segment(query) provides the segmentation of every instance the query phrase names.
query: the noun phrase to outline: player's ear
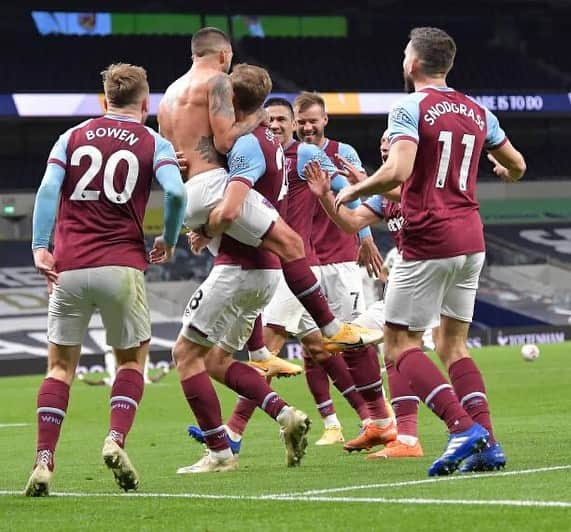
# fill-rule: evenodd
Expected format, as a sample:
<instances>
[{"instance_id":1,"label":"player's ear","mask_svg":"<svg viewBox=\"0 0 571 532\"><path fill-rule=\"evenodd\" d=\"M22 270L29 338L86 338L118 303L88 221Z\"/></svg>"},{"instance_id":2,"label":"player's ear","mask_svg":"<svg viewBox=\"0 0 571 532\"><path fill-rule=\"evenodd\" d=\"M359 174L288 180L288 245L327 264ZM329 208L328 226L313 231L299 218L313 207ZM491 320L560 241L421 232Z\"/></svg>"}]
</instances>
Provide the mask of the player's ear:
<instances>
[{"instance_id":1,"label":"player's ear","mask_svg":"<svg viewBox=\"0 0 571 532\"><path fill-rule=\"evenodd\" d=\"M150 98L151 97L147 96L142 100L142 112L147 114L149 113L150 105Z\"/></svg>"},{"instance_id":2,"label":"player's ear","mask_svg":"<svg viewBox=\"0 0 571 532\"><path fill-rule=\"evenodd\" d=\"M327 125L328 123L328 117L327 113L324 113L324 125Z\"/></svg>"}]
</instances>

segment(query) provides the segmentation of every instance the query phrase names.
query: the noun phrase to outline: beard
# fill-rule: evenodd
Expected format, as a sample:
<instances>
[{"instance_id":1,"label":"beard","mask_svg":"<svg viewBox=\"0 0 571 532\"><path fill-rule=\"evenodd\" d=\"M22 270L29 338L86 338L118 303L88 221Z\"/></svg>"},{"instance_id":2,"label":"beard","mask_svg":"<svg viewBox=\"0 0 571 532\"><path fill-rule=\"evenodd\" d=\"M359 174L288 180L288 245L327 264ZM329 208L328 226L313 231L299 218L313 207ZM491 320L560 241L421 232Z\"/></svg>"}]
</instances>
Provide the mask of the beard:
<instances>
[{"instance_id":1,"label":"beard","mask_svg":"<svg viewBox=\"0 0 571 532\"><path fill-rule=\"evenodd\" d=\"M415 92L414 82L413 79L404 72L403 73L404 85L404 89L406 93L411 93Z\"/></svg>"}]
</instances>

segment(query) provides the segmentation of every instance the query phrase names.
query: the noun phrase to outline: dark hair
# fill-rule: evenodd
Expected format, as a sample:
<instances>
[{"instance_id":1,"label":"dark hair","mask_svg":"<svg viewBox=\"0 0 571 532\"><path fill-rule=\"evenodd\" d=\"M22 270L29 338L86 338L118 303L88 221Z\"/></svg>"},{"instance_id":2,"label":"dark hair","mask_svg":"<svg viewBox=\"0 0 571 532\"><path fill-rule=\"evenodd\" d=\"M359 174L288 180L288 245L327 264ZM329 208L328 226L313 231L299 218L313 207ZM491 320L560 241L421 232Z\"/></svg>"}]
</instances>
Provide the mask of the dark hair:
<instances>
[{"instance_id":1,"label":"dark hair","mask_svg":"<svg viewBox=\"0 0 571 532\"><path fill-rule=\"evenodd\" d=\"M264 68L257 66L243 63L235 65L230 76L236 104L240 110L246 113L250 113L260 108L270 92L272 88L272 83L268 72Z\"/></svg>"},{"instance_id":2,"label":"dark hair","mask_svg":"<svg viewBox=\"0 0 571 532\"><path fill-rule=\"evenodd\" d=\"M109 103L114 106L119 107L123 107L138 103L149 91L146 70L142 67L124 63L110 64L106 69L101 72L105 94Z\"/></svg>"},{"instance_id":3,"label":"dark hair","mask_svg":"<svg viewBox=\"0 0 571 532\"><path fill-rule=\"evenodd\" d=\"M409 37L411 45L417 54L421 64L421 68L423 73L430 76L445 75L450 71L453 65L456 52L456 45L452 37L442 29L431 27L418 27L411 30Z\"/></svg>"},{"instance_id":4,"label":"dark hair","mask_svg":"<svg viewBox=\"0 0 571 532\"><path fill-rule=\"evenodd\" d=\"M191 43L191 52L193 56L200 57L218 52L231 45L229 37L220 29L212 27L204 27L199 30L192 36Z\"/></svg>"},{"instance_id":5,"label":"dark hair","mask_svg":"<svg viewBox=\"0 0 571 532\"><path fill-rule=\"evenodd\" d=\"M280 97L273 97L266 100L263 106L265 108L272 106L282 106L287 107L292 117L294 116L293 108L291 104L287 99Z\"/></svg>"},{"instance_id":6,"label":"dark hair","mask_svg":"<svg viewBox=\"0 0 571 532\"><path fill-rule=\"evenodd\" d=\"M316 92L303 91L294 99L294 106L297 107L299 112L304 112L310 107L314 105L319 105L325 113L325 102L323 98Z\"/></svg>"}]
</instances>

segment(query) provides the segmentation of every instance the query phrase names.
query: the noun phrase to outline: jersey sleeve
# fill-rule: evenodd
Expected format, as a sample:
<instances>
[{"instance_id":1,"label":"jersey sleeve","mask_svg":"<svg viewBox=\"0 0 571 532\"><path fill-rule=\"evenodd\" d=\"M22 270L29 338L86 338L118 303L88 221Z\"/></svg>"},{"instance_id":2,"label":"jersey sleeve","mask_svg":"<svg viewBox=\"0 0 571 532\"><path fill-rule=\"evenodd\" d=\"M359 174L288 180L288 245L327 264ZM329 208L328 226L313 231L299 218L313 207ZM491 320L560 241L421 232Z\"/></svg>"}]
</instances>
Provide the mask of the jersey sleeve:
<instances>
[{"instance_id":1,"label":"jersey sleeve","mask_svg":"<svg viewBox=\"0 0 571 532\"><path fill-rule=\"evenodd\" d=\"M69 134L66 132L60 136L52 148L48 157L47 165L56 164L65 169L67 164L67 147L69 138Z\"/></svg>"},{"instance_id":2,"label":"jersey sleeve","mask_svg":"<svg viewBox=\"0 0 571 532\"><path fill-rule=\"evenodd\" d=\"M343 143L339 143L339 147L338 151L341 156L348 160L349 163L356 167L359 171L364 172L364 168L361 161L359 156L355 148L348 144Z\"/></svg>"},{"instance_id":3,"label":"jersey sleeve","mask_svg":"<svg viewBox=\"0 0 571 532\"><path fill-rule=\"evenodd\" d=\"M337 174L338 170L326 154L318 147L312 144L305 143L301 143L298 145L297 170L298 175L306 181L306 177L304 173L304 168L309 162L316 161L320 164L322 170L327 171L333 180Z\"/></svg>"},{"instance_id":4,"label":"jersey sleeve","mask_svg":"<svg viewBox=\"0 0 571 532\"><path fill-rule=\"evenodd\" d=\"M60 191L65 177L65 169L58 163L50 164L49 161L46 170L39 188L36 195L33 216L32 249L44 248L48 248L56 216Z\"/></svg>"},{"instance_id":5,"label":"jersey sleeve","mask_svg":"<svg viewBox=\"0 0 571 532\"><path fill-rule=\"evenodd\" d=\"M247 134L238 138L227 157L229 170L229 181L234 180L239 180L247 184L251 187L265 174L266 168L266 164L263 151L257 138L252 134Z\"/></svg>"},{"instance_id":6,"label":"jersey sleeve","mask_svg":"<svg viewBox=\"0 0 571 532\"><path fill-rule=\"evenodd\" d=\"M149 128L148 129L152 132L155 139L155 150L153 158L153 169L156 175L158 169L165 165L175 165L178 171L179 166L177 160L175 151L173 145L166 139Z\"/></svg>"},{"instance_id":7,"label":"jersey sleeve","mask_svg":"<svg viewBox=\"0 0 571 532\"><path fill-rule=\"evenodd\" d=\"M419 137L418 129L419 125L419 93L414 93L402 99L394 106L389 115L388 120L388 135L391 143L400 140L410 140L418 143Z\"/></svg>"},{"instance_id":8,"label":"jersey sleeve","mask_svg":"<svg viewBox=\"0 0 571 532\"><path fill-rule=\"evenodd\" d=\"M487 132L486 133L486 140L485 147L489 150L493 150L498 148L508 140L504 131L501 127L498 118L491 112L485 107Z\"/></svg>"},{"instance_id":9,"label":"jersey sleeve","mask_svg":"<svg viewBox=\"0 0 571 532\"><path fill-rule=\"evenodd\" d=\"M368 198L363 204L368 208L377 216L383 220L384 215L383 210L383 197L379 193Z\"/></svg>"}]
</instances>

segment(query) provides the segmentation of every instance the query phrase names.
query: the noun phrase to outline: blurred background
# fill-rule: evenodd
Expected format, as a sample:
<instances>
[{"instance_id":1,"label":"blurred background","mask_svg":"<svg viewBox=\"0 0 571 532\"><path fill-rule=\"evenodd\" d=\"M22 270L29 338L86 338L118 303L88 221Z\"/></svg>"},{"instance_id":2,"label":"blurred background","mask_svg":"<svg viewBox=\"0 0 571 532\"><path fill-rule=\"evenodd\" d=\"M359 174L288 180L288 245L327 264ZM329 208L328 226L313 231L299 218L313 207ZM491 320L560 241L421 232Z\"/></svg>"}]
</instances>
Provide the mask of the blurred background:
<instances>
[{"instance_id":1,"label":"blurred background","mask_svg":"<svg viewBox=\"0 0 571 532\"><path fill-rule=\"evenodd\" d=\"M480 164L479 192L488 248L470 341L472 345L558 342L571 338L571 53L571 3L567 0L475 0L471 2L395 0L343 1L234 2L226 1L77 1L25 2L3 7L0 25L0 374L29 372L44 366L47 298L43 279L34 272L30 248L32 203L51 147L61 132L87 118L101 113L101 70L116 60L141 65L148 70L154 111L166 86L190 67L190 39L193 32L207 24L221 28L232 37L236 61L263 65L271 72L275 93L292 100L300 90L314 90L324 94L330 119L327 136L354 145L369 172L379 165L378 145L391 105L402 96L402 53L411 27L429 25L442 27L455 38L458 48L456 64L449 78L450 85L473 96L497 114L510 139L525 156L529 167L522 183L512 186L497 182L485 157ZM153 311L154 357L166 357L178 330L178 318L191 292L210 270L209 258L191 256L182 237L173 264L150 268L147 277ZM161 192L152 195L145 228L149 240L161 231ZM97 358L105 345L100 323L95 318L84 352ZM393 246L384 226L374 233L383 254ZM157 127L154 114L148 124Z\"/></svg>"}]
</instances>

